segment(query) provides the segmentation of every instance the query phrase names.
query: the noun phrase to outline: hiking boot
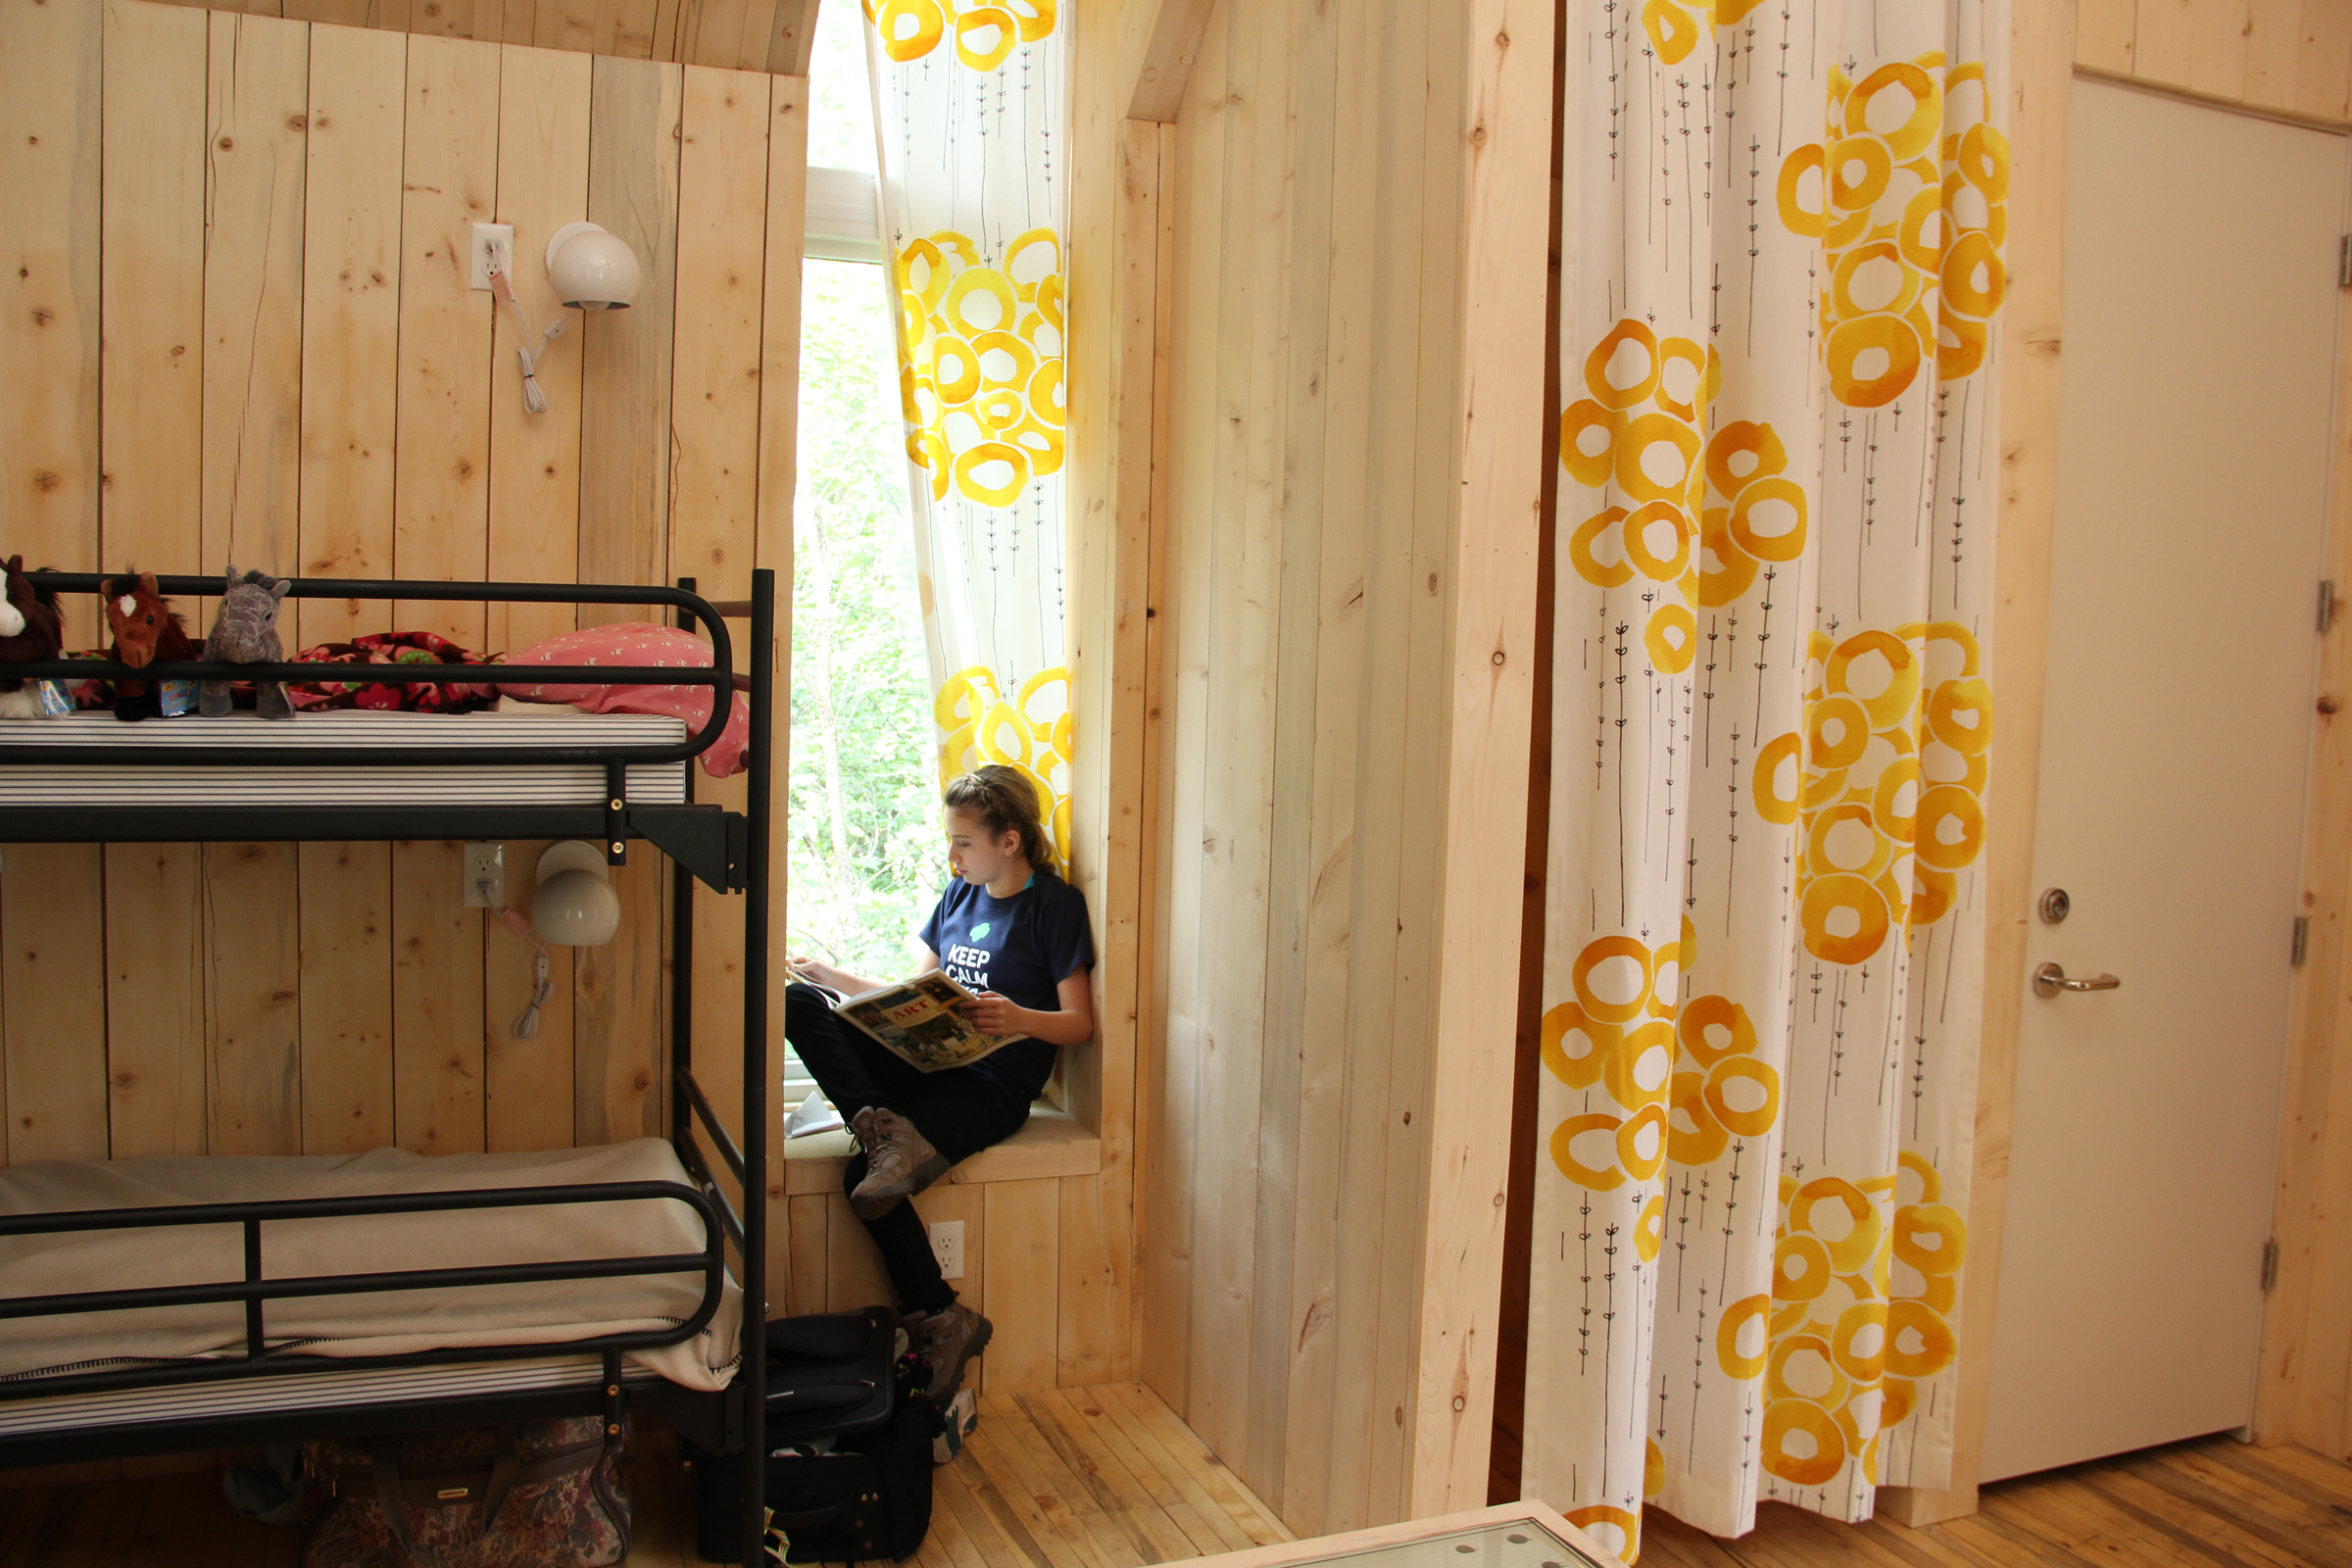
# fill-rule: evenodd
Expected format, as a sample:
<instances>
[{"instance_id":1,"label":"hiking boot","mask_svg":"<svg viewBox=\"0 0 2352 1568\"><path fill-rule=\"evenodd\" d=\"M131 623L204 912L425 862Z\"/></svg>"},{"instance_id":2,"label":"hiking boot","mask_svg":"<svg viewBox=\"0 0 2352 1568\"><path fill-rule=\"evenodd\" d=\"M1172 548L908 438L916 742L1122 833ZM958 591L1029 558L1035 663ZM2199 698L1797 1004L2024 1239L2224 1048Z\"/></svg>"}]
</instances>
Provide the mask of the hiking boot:
<instances>
[{"instance_id":1,"label":"hiking boot","mask_svg":"<svg viewBox=\"0 0 2352 1568\"><path fill-rule=\"evenodd\" d=\"M993 1326L988 1319L955 1300L948 1306L933 1314L908 1314L902 1320L908 1332L912 1349L922 1355L933 1371L929 1394L936 1407L947 1408L960 1384L966 1362L982 1353L993 1336Z\"/></svg>"},{"instance_id":2,"label":"hiking boot","mask_svg":"<svg viewBox=\"0 0 2352 1568\"><path fill-rule=\"evenodd\" d=\"M861 1222L877 1219L906 1199L922 1192L949 1169L949 1163L906 1118L885 1107L868 1106L850 1119L852 1129L868 1161L869 1171L849 1196L853 1211Z\"/></svg>"}]
</instances>

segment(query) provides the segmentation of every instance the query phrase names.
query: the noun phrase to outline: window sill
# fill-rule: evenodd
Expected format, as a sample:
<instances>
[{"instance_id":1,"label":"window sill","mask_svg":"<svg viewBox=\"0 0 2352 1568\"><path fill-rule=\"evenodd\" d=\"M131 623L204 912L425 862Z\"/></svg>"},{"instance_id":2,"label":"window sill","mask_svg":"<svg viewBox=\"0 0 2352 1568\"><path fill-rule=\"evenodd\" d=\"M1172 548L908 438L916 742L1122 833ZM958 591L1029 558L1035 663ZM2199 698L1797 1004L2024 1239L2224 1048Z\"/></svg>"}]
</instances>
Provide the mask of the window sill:
<instances>
[{"instance_id":1,"label":"window sill","mask_svg":"<svg viewBox=\"0 0 2352 1568\"><path fill-rule=\"evenodd\" d=\"M940 1180L946 1184L967 1184L1098 1174L1101 1169L1101 1139L1065 1112L1041 1100L1033 1108L1028 1122L1011 1137L960 1163ZM788 1196L809 1196L838 1192L854 1144L845 1129L789 1141L785 1146L785 1191Z\"/></svg>"}]
</instances>

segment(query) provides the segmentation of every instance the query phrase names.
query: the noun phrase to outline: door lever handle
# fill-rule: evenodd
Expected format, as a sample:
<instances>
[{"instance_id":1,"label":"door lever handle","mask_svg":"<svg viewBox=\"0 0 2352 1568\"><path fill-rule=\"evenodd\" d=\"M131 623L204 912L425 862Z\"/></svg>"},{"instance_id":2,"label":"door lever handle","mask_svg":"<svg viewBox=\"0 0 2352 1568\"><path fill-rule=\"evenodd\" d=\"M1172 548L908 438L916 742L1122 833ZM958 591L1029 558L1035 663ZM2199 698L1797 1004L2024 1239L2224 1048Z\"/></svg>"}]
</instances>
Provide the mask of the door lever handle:
<instances>
[{"instance_id":1,"label":"door lever handle","mask_svg":"<svg viewBox=\"0 0 2352 1568\"><path fill-rule=\"evenodd\" d=\"M2044 962L2034 970L2032 979L2034 993L2041 998L2054 998L2063 991L2076 992L2107 991L2120 988L2120 978L2111 974L2102 974L2086 978L2068 978L2061 965L2055 962Z\"/></svg>"}]
</instances>

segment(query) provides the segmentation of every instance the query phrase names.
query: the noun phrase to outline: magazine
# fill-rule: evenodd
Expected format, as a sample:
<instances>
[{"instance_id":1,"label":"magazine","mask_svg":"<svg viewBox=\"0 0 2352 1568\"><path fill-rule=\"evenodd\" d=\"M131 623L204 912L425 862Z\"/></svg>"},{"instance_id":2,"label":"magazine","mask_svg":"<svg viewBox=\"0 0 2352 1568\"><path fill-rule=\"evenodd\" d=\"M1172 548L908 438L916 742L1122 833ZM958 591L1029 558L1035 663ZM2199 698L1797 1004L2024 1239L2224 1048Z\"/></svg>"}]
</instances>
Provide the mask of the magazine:
<instances>
[{"instance_id":1,"label":"magazine","mask_svg":"<svg viewBox=\"0 0 2352 1568\"><path fill-rule=\"evenodd\" d=\"M957 1004L975 995L935 968L912 979L844 998L822 986L837 1015L860 1029L907 1063L926 1073L975 1063L1005 1045L1027 1038L1024 1034L994 1036L980 1032L957 1009Z\"/></svg>"}]
</instances>

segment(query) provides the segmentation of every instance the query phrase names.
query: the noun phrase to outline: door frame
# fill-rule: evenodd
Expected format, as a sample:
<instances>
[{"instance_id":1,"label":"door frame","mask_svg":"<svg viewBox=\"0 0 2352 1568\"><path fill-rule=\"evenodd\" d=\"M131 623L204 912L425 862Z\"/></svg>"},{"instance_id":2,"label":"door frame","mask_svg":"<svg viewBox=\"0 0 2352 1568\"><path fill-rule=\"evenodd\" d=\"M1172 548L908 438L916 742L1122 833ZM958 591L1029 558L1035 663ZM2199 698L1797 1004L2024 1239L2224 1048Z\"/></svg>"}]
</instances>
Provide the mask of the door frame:
<instances>
[{"instance_id":1,"label":"door frame","mask_svg":"<svg viewBox=\"0 0 2352 1568\"><path fill-rule=\"evenodd\" d=\"M1998 514L1991 658L2001 735L1990 756L1984 988L1969 1224L1969 1264L1962 1277L1952 1479L1947 1489L1882 1488L1878 1509L1900 1524L1923 1525L1976 1511L2006 1206L2020 1026L2023 1021L2047 641L2061 372L2066 167L2077 53L2077 0L2014 0L2011 11L2009 286L2000 328L2003 487ZM2352 1447L2352 1322L2322 1322L2319 1303L2352 1299L2352 1213L2326 1211L2325 1194L2352 1191L2352 951L2344 930L2352 894L2352 712L2336 723L2328 714L2352 703L2352 464L2340 460L2352 447L2352 309L2339 314L2324 571L2337 584L2336 614L2321 640L2319 705L2309 748L2299 897L2311 921L2303 964L2293 976L2272 1226L2279 1250L2275 1287L2266 1299L2250 1439L2265 1446L2296 1441L2340 1458ZM2322 119L2088 69L2080 73L2215 108L2352 133L2352 119Z\"/></svg>"}]
</instances>

